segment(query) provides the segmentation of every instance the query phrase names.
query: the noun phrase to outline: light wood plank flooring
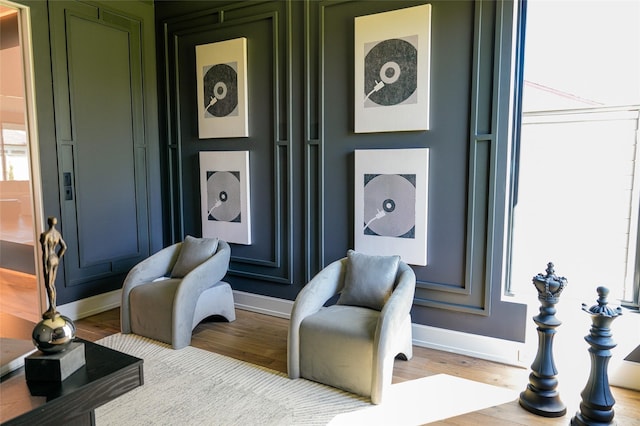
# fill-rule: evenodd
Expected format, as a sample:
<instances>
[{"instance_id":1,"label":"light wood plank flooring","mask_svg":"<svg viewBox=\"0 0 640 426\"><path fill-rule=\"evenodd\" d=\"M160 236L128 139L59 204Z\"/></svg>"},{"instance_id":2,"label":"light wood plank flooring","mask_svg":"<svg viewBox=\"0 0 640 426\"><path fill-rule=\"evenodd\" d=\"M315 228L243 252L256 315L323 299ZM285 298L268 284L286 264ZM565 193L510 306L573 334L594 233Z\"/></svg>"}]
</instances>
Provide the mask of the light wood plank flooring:
<instances>
[{"instance_id":1,"label":"light wood plank flooring","mask_svg":"<svg viewBox=\"0 0 640 426\"><path fill-rule=\"evenodd\" d=\"M35 275L28 274L16 271L0 268L0 312L8 313L35 323L41 319L41 312L39 308L37 285Z\"/></svg>"},{"instance_id":2,"label":"light wood plank flooring","mask_svg":"<svg viewBox=\"0 0 640 426\"><path fill-rule=\"evenodd\" d=\"M233 322L202 322L193 332L192 346L280 371L286 372L286 349L288 320L236 309L237 319ZM529 370L435 350L414 346L414 357L409 361L395 360L393 383L443 373L507 388L520 392L524 390L528 382ZM436 424L461 426L472 425L512 426L517 425L568 425L578 409L580 401L579 392L564 394L559 384L560 397L567 406L567 414L559 418L545 418L530 413L520 407L517 401L441 421ZM119 308L76 321L78 337L93 341L120 331ZM640 392L611 387L615 400L615 419L619 426L640 426ZM424 408L428 409L430 401L425 401ZM583 383L578 386L579 391L583 388Z\"/></svg>"}]
</instances>

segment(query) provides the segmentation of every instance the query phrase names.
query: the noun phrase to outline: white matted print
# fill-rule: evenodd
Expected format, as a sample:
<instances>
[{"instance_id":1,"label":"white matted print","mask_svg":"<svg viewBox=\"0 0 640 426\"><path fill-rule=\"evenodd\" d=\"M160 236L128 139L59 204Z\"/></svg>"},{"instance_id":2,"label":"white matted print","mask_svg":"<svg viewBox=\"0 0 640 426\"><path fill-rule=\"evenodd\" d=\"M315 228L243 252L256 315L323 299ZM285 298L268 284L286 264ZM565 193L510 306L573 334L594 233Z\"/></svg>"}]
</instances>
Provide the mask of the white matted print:
<instances>
[{"instance_id":1,"label":"white matted print","mask_svg":"<svg viewBox=\"0 0 640 426\"><path fill-rule=\"evenodd\" d=\"M246 61L247 55L247 38L239 38L225 41L196 46L197 93L198 111L198 127L200 139L215 138L248 137L247 88Z\"/></svg>"},{"instance_id":2,"label":"white matted print","mask_svg":"<svg viewBox=\"0 0 640 426\"><path fill-rule=\"evenodd\" d=\"M429 130L431 31L431 5L427 4L398 10L355 18L355 53L355 122L355 133Z\"/></svg>"},{"instance_id":3,"label":"white matted print","mask_svg":"<svg viewBox=\"0 0 640 426\"><path fill-rule=\"evenodd\" d=\"M248 245L251 244L250 190L249 179L249 151L203 151L199 152L200 168L202 237L217 237L228 242Z\"/></svg>"},{"instance_id":4,"label":"white matted print","mask_svg":"<svg viewBox=\"0 0 640 426\"><path fill-rule=\"evenodd\" d=\"M427 262L428 174L429 168L429 148L411 149L355 150L355 190L354 223L355 233L354 250L365 253L379 255L400 255L403 261L409 264L425 266Z\"/></svg>"}]
</instances>

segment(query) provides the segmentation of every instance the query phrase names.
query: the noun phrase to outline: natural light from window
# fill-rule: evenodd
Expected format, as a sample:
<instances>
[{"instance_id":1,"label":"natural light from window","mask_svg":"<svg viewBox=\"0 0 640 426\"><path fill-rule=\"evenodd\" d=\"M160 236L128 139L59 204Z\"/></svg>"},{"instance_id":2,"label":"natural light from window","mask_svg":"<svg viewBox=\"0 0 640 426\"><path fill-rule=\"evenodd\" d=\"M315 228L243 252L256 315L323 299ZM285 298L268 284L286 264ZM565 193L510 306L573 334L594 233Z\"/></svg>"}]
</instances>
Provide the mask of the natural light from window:
<instances>
[{"instance_id":1,"label":"natural light from window","mask_svg":"<svg viewBox=\"0 0 640 426\"><path fill-rule=\"evenodd\" d=\"M528 0L524 61L524 80L518 194L513 219L513 239L510 290L517 296L537 294L531 282L533 276L544 271L547 261L554 262L557 274L568 278L569 284L562 297L590 303L596 301L596 287L603 285L611 290L610 302L620 304L620 299L631 300L633 293L638 227L638 207L640 203L640 176L638 142L640 95L640 1L556 1Z\"/></svg>"}]
</instances>

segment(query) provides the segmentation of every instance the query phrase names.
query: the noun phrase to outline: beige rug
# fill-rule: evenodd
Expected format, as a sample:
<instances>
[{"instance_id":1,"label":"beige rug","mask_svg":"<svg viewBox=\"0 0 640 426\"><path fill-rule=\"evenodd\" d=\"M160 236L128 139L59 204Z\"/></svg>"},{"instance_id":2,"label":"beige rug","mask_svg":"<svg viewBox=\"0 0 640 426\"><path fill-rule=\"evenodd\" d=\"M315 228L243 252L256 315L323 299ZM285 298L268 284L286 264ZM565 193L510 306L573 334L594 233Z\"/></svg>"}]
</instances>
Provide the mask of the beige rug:
<instances>
[{"instance_id":1,"label":"beige rug","mask_svg":"<svg viewBox=\"0 0 640 426\"><path fill-rule=\"evenodd\" d=\"M326 386L303 379L292 380L282 373L189 346L177 351L165 344L131 334L115 334L97 342L103 345L144 359L144 385L97 409L96 414L96 425L292 425L420 425L515 400L517 392L442 374L392 385L388 400L382 405L374 406L366 399Z\"/></svg>"}]
</instances>

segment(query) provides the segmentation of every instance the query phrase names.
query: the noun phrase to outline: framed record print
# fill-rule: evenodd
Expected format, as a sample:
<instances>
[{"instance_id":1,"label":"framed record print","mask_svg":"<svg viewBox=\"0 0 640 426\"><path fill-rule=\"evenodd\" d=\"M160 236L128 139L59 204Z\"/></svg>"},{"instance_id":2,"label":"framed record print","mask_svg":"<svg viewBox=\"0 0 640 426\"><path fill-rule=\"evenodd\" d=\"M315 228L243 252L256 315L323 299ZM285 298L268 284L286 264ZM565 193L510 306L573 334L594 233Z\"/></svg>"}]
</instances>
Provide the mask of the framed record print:
<instances>
[{"instance_id":1,"label":"framed record print","mask_svg":"<svg viewBox=\"0 0 640 426\"><path fill-rule=\"evenodd\" d=\"M202 237L217 237L228 242L249 245L251 241L250 193L249 176L249 151L202 151L199 153L200 169L202 232Z\"/></svg>"},{"instance_id":2,"label":"framed record print","mask_svg":"<svg viewBox=\"0 0 640 426\"><path fill-rule=\"evenodd\" d=\"M248 137L247 90L246 59L247 55L247 38L239 38L225 41L196 46L197 95L198 109L198 130L200 139L244 137Z\"/></svg>"},{"instance_id":3,"label":"framed record print","mask_svg":"<svg viewBox=\"0 0 640 426\"><path fill-rule=\"evenodd\" d=\"M400 255L403 261L409 264L425 266L427 262L428 174L429 166L429 150L425 148L412 149L355 150L354 228L355 230L354 249L364 253L379 255Z\"/></svg>"},{"instance_id":4,"label":"framed record print","mask_svg":"<svg viewBox=\"0 0 640 426\"><path fill-rule=\"evenodd\" d=\"M378 14L363 16L355 18L354 30L355 52L355 76L354 80L355 100L354 128L356 133L429 130L430 69L431 29L431 5L427 4Z\"/></svg>"}]
</instances>

